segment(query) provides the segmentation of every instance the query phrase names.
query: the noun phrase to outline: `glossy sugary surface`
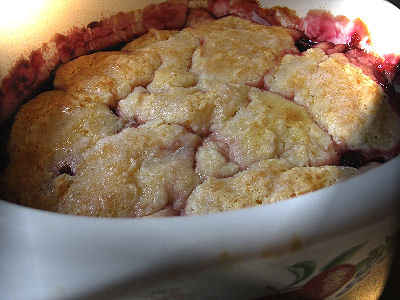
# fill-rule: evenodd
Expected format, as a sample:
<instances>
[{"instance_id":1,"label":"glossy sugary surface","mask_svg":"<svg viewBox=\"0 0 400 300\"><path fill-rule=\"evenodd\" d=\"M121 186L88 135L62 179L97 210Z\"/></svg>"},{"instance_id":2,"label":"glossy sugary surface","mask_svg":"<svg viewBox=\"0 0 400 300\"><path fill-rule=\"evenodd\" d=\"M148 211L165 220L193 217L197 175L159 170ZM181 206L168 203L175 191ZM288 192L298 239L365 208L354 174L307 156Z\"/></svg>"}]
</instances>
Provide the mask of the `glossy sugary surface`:
<instances>
[{"instance_id":1,"label":"glossy sugary surface","mask_svg":"<svg viewBox=\"0 0 400 300\"><path fill-rule=\"evenodd\" d=\"M343 150L386 151L398 145L399 117L390 108L382 88L341 54L326 55L322 50L313 49L301 54L294 44L300 36L298 31L277 26L264 26L236 17L226 17L219 20L193 24L179 32L154 30L126 45L121 51L103 52L81 57L58 68L54 83L55 91L44 93L25 105L17 114L9 145L10 163L1 176L2 197L26 205L71 214L98 216L119 216L138 217L156 215L203 214L274 202L328 186L358 173L357 169L337 165Z\"/></svg>"}]
</instances>

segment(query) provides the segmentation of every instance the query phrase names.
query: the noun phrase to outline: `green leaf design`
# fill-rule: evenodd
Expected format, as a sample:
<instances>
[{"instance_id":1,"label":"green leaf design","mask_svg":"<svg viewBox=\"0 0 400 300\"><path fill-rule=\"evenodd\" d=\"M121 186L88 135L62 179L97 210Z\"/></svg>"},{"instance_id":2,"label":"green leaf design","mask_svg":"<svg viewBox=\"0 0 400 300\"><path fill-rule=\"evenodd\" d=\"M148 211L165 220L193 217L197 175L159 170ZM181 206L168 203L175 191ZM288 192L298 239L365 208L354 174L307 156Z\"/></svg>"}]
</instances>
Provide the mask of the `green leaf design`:
<instances>
[{"instance_id":1,"label":"green leaf design","mask_svg":"<svg viewBox=\"0 0 400 300\"><path fill-rule=\"evenodd\" d=\"M333 267L338 265L344 262L349 259L359 251L367 242L368 241L366 241L341 253L340 255L336 257L332 260L326 265L322 268L319 270L322 272Z\"/></svg>"},{"instance_id":2,"label":"green leaf design","mask_svg":"<svg viewBox=\"0 0 400 300\"><path fill-rule=\"evenodd\" d=\"M368 265L373 259L370 255L369 257L368 257L360 262L356 264L355 269L355 271L356 273L360 271L363 267Z\"/></svg>"},{"instance_id":3,"label":"green leaf design","mask_svg":"<svg viewBox=\"0 0 400 300\"><path fill-rule=\"evenodd\" d=\"M293 265L287 268L287 270L294 274L296 277L295 281L290 285L289 286L289 287L300 282L305 279L312 274L316 267L316 263L314 261L310 260L306 260Z\"/></svg>"},{"instance_id":4,"label":"green leaf design","mask_svg":"<svg viewBox=\"0 0 400 300\"><path fill-rule=\"evenodd\" d=\"M369 252L369 256L360 262L355 266L356 270L356 272L360 271L361 269L371 263L375 262L381 257L385 250L385 246L382 245L374 249Z\"/></svg>"},{"instance_id":5,"label":"green leaf design","mask_svg":"<svg viewBox=\"0 0 400 300\"><path fill-rule=\"evenodd\" d=\"M374 258L378 258L383 254L385 250L385 246L382 245L370 251L369 256L373 257Z\"/></svg>"}]
</instances>

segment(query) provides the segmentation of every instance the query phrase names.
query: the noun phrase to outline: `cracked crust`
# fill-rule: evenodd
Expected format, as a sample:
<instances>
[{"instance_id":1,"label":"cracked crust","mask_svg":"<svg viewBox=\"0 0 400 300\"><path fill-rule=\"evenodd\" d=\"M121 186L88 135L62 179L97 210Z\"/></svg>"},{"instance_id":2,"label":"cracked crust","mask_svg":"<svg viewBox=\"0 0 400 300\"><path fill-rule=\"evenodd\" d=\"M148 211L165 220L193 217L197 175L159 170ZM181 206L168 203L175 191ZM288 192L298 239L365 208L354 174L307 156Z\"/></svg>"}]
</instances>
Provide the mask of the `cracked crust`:
<instances>
[{"instance_id":1,"label":"cracked crust","mask_svg":"<svg viewBox=\"0 0 400 300\"><path fill-rule=\"evenodd\" d=\"M304 108L288 100L277 94L253 89L249 94L251 101L247 107L241 109L230 119L214 132L218 140L222 140L229 144L229 155L242 169L259 160L277 158L283 158L297 166L307 166L334 165L338 163L339 157L335 150L335 146L329 135L314 123L311 117Z\"/></svg>"},{"instance_id":2,"label":"cracked crust","mask_svg":"<svg viewBox=\"0 0 400 300\"><path fill-rule=\"evenodd\" d=\"M332 136L335 142L352 151L387 151L399 145L400 117L391 107L387 96L379 84L363 73L362 69L351 64L347 58L341 54L326 55L321 49L309 49L301 56L288 55L283 58L276 68L265 77L265 81L270 90L291 98L302 106L306 107L316 122Z\"/></svg>"},{"instance_id":3,"label":"cracked crust","mask_svg":"<svg viewBox=\"0 0 400 300\"><path fill-rule=\"evenodd\" d=\"M294 40L298 32L293 30L278 26L265 26L254 23L250 21L234 17L227 17L189 30L193 34L201 40L201 46L196 49L193 56L192 71L199 75L200 79L216 80L226 82L248 84L254 86L258 86L262 80L266 71L273 67L280 58L287 53L299 53L294 44Z\"/></svg>"},{"instance_id":4,"label":"cracked crust","mask_svg":"<svg viewBox=\"0 0 400 300\"><path fill-rule=\"evenodd\" d=\"M357 170L347 167L326 166L322 167L297 167L284 160L270 159L272 160L264 160L253 164L247 169L229 178L218 179L213 177L210 177L195 189L187 201L184 213L187 215L201 215L255 206L268 204L292 197L300 195L326 187L357 174Z\"/></svg>"},{"instance_id":5,"label":"cracked crust","mask_svg":"<svg viewBox=\"0 0 400 300\"><path fill-rule=\"evenodd\" d=\"M90 55L81 57L64 65L60 66L56 73L54 84L55 89L63 90L70 94L85 97L90 97L95 101L111 106L115 106L119 100L124 98L137 86L146 86L151 82L155 71L161 64L161 60L157 53L150 48L146 48L131 52L125 52L121 51L115 52L100 52Z\"/></svg>"},{"instance_id":6,"label":"cracked crust","mask_svg":"<svg viewBox=\"0 0 400 300\"><path fill-rule=\"evenodd\" d=\"M200 180L193 170L195 150L200 142L200 138L178 125L168 125L155 121L147 123L136 128L126 128L118 134L101 139L85 155L84 161L79 165L68 190L60 199L57 211L82 215L116 217L138 217L152 214L164 209L169 203L175 211L181 211L187 198Z\"/></svg>"},{"instance_id":7,"label":"cracked crust","mask_svg":"<svg viewBox=\"0 0 400 300\"><path fill-rule=\"evenodd\" d=\"M25 205L70 214L115 217L135 217L209 213L275 202L322 188L360 173L356 168L337 166L342 151L335 143L347 144L350 149L385 150L395 144L398 116L382 101L371 102L371 111L381 119L369 123L369 137L364 134L356 142L339 134L353 123L341 116L359 114L359 97L368 100L372 88L379 99L384 99L383 91L358 68L339 55L326 56L322 50L312 49L301 55L295 46L298 31L276 26L264 26L236 17L228 17L214 21L206 15L199 14L199 21L193 20L193 26L180 31L154 30L128 44L120 51L97 53L81 57L60 67L54 81L55 91L44 93L22 107L16 118L9 145L10 163L0 178L2 196ZM357 94L357 83L367 81L370 87L348 103L352 108L345 113L340 109L348 94ZM391 132L384 137L393 141L382 147L369 143L377 133ZM327 100L339 96L340 103L326 106ZM310 103L310 94L318 95L320 104ZM351 134L355 140L360 129ZM264 80L270 91L264 90Z\"/></svg>"},{"instance_id":8,"label":"cracked crust","mask_svg":"<svg viewBox=\"0 0 400 300\"><path fill-rule=\"evenodd\" d=\"M94 145L98 140L117 133L124 126L120 119L106 106L92 101L88 98L77 98L62 91L50 91L40 95L22 107L17 116L11 134L8 150L10 158L10 163L1 178L2 188L5 199L11 199L25 205L56 211L59 198L57 189L53 182L58 176L65 177L63 167L68 166L71 174L77 165L83 160L84 153ZM72 176L67 176L59 189L66 189L66 180Z\"/></svg>"}]
</instances>

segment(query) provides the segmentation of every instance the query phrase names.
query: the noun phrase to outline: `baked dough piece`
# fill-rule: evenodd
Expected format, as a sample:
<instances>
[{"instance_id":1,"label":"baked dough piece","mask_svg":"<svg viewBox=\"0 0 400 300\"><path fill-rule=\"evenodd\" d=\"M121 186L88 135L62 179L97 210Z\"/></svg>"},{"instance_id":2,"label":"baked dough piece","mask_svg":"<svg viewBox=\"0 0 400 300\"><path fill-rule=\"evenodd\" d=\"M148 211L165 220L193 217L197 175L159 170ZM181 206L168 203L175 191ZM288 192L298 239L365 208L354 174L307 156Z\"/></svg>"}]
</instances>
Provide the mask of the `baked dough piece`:
<instances>
[{"instance_id":1,"label":"baked dough piece","mask_svg":"<svg viewBox=\"0 0 400 300\"><path fill-rule=\"evenodd\" d=\"M341 144L343 148L355 151L389 151L400 143L400 118L390 105L387 97L380 85L363 73L361 69L351 64L343 54L334 54L328 57L321 49L309 49L302 56L286 55L278 65L275 70L266 75L265 82L271 91L279 93L294 100L305 107L313 117L315 121L331 135L337 144Z\"/></svg>"},{"instance_id":2,"label":"baked dough piece","mask_svg":"<svg viewBox=\"0 0 400 300\"><path fill-rule=\"evenodd\" d=\"M265 26L257 24L247 20L235 17L226 17L213 22L204 24L206 25L186 29L201 40L201 46L196 49L193 55L192 71L198 74L201 80L205 78L212 80L224 81L234 83L241 83L255 86L262 85L262 81L264 74L276 64L285 53L299 53L294 44L294 38L300 34L296 31L278 26Z\"/></svg>"},{"instance_id":3,"label":"baked dough piece","mask_svg":"<svg viewBox=\"0 0 400 300\"><path fill-rule=\"evenodd\" d=\"M250 102L248 106L239 110L236 115L214 130L213 134L217 140L222 141L229 145L229 157L243 169L256 161L274 158L284 158L296 166L317 166L330 164L334 165L338 163L339 158L333 142L328 134L315 124L305 109L293 102L273 93L252 89L249 95Z\"/></svg>"},{"instance_id":4,"label":"baked dough piece","mask_svg":"<svg viewBox=\"0 0 400 300\"><path fill-rule=\"evenodd\" d=\"M123 99L137 86L144 86L150 83L154 75L155 70L161 65L161 61L157 53L149 48L145 48L130 52L126 51L104 52L100 52L85 56L80 57L58 68L54 82L54 87L77 96L90 97L96 102L103 103L111 107L115 107L119 100Z\"/></svg>"},{"instance_id":5,"label":"baked dough piece","mask_svg":"<svg viewBox=\"0 0 400 300\"><path fill-rule=\"evenodd\" d=\"M76 170L76 166L82 161L84 152L95 144L99 139L117 133L122 127L124 123L106 106L92 102L88 99L78 99L61 91L51 91L40 95L23 106L17 114L11 134L8 148L10 163L1 177L1 190L5 199L11 199L25 205L50 210L57 210L57 205L59 194L55 181L58 176L73 175Z\"/></svg>"},{"instance_id":6,"label":"baked dough piece","mask_svg":"<svg viewBox=\"0 0 400 300\"><path fill-rule=\"evenodd\" d=\"M187 198L200 180L193 170L194 160L194 151L200 142L200 138L178 125L168 125L155 121L135 128L131 127L125 129L118 134L107 137L101 140L85 154L84 160L77 168L76 175L69 178L69 187L66 193L61 199L57 211L64 213L81 215L114 217L119 216L137 217L150 215L171 206L176 214L181 211Z\"/></svg>"},{"instance_id":7,"label":"baked dough piece","mask_svg":"<svg viewBox=\"0 0 400 300\"><path fill-rule=\"evenodd\" d=\"M249 87L222 83L210 84L202 86L199 85L193 88L170 87L165 93L153 93L143 88L137 88L127 97L118 103L118 111L122 118L127 122L131 120L135 120L139 123L143 123L148 121L157 119L170 123L177 123L189 129L195 133L204 136L208 134L210 127L215 126L230 118L242 107L248 105L248 95Z\"/></svg>"},{"instance_id":8,"label":"baked dough piece","mask_svg":"<svg viewBox=\"0 0 400 300\"><path fill-rule=\"evenodd\" d=\"M323 167L296 167L284 160L265 160L255 163L245 170L229 178L218 179L210 177L195 189L187 201L184 214L189 215L200 215L213 213L260 205L268 204L323 188L355 175L359 172L356 169L348 167L325 166Z\"/></svg>"},{"instance_id":9,"label":"baked dough piece","mask_svg":"<svg viewBox=\"0 0 400 300\"><path fill-rule=\"evenodd\" d=\"M200 43L199 39L190 34L183 29L179 34L174 36L163 42L157 43L152 45L152 49L156 51L162 62L162 63L155 73L151 83L147 87L148 90L155 93L161 93L166 91L171 87L191 87L197 84L197 75L189 71L192 63L192 59L193 53L197 47L199 47Z\"/></svg>"}]
</instances>

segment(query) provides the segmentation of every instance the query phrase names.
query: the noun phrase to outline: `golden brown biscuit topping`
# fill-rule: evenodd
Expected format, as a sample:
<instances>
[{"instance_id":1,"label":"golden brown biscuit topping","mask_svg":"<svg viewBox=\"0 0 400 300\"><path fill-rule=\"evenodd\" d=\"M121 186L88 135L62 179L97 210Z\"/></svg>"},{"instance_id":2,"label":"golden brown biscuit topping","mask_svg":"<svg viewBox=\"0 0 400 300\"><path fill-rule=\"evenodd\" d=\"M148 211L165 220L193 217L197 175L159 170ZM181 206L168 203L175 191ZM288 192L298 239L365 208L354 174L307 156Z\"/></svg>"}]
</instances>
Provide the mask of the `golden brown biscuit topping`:
<instances>
[{"instance_id":1,"label":"golden brown biscuit topping","mask_svg":"<svg viewBox=\"0 0 400 300\"><path fill-rule=\"evenodd\" d=\"M231 16L214 21L201 14L205 21L179 31L153 30L123 47L121 51L103 52L81 57L60 67L56 73L53 91L42 94L21 108L17 115L9 143L10 162L0 177L1 196L24 205L70 214L115 217L135 217L209 213L275 202L322 188L359 173L355 168L339 166L342 152L348 150L377 154L389 152L400 143L400 117L392 108L384 90L359 67L351 63L343 53L328 54L320 49L311 49L301 54L295 44L301 36L298 31L278 26L265 26L240 18Z\"/></svg>"}]
</instances>

